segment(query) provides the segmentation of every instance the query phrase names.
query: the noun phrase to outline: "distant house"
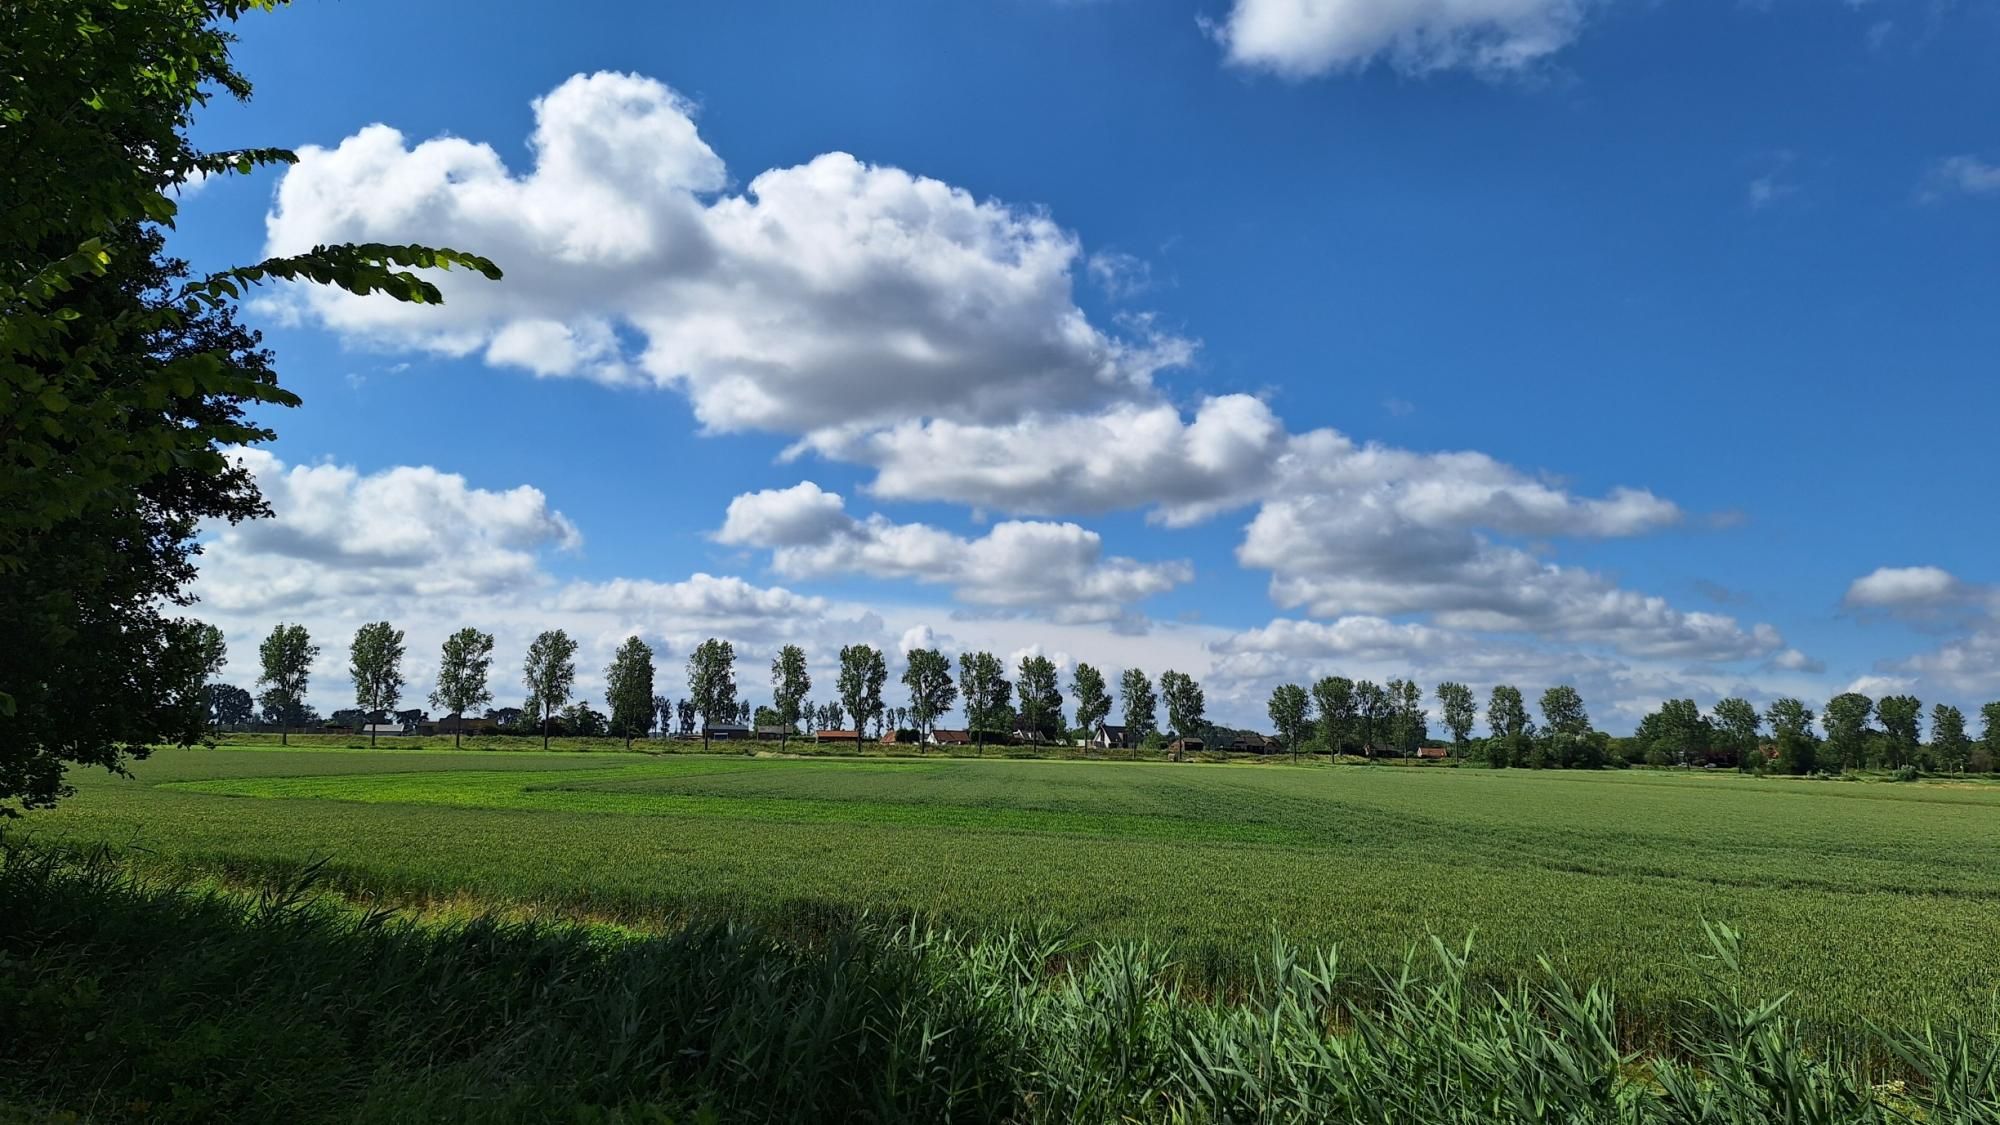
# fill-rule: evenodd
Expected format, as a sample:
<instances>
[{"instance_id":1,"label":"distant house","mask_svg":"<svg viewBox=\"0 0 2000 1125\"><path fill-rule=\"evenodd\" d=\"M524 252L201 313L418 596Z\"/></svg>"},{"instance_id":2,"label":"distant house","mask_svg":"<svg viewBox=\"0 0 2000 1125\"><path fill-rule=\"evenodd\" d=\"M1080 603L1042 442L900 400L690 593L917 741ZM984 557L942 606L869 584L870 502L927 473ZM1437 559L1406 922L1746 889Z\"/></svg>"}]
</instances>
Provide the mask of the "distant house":
<instances>
[{"instance_id":1,"label":"distant house","mask_svg":"<svg viewBox=\"0 0 2000 1125\"><path fill-rule=\"evenodd\" d=\"M814 739L815 743L860 742L860 733L856 730L820 730L814 733Z\"/></svg>"},{"instance_id":2,"label":"distant house","mask_svg":"<svg viewBox=\"0 0 2000 1125\"><path fill-rule=\"evenodd\" d=\"M406 733L405 728L399 723L374 723L364 724L360 729L358 733L372 735L383 735L400 736Z\"/></svg>"},{"instance_id":3,"label":"distant house","mask_svg":"<svg viewBox=\"0 0 2000 1125\"><path fill-rule=\"evenodd\" d=\"M1175 739L1168 745L1168 749L1177 760L1189 753L1200 753L1206 749L1206 743L1198 737L1187 736Z\"/></svg>"},{"instance_id":4,"label":"distant house","mask_svg":"<svg viewBox=\"0 0 2000 1125\"><path fill-rule=\"evenodd\" d=\"M780 724L765 724L756 726L753 736L760 741L781 741L795 732Z\"/></svg>"},{"instance_id":5,"label":"distant house","mask_svg":"<svg viewBox=\"0 0 2000 1125\"><path fill-rule=\"evenodd\" d=\"M417 724L416 733L426 735L447 735L455 733L470 734L491 734L499 729L499 723L491 718L448 715L436 720L428 720Z\"/></svg>"},{"instance_id":6,"label":"distant house","mask_svg":"<svg viewBox=\"0 0 2000 1125\"><path fill-rule=\"evenodd\" d=\"M930 731L929 742L934 745L946 746L959 745L970 745L973 740L970 732L962 729L953 729L937 728Z\"/></svg>"},{"instance_id":7,"label":"distant house","mask_svg":"<svg viewBox=\"0 0 2000 1125\"><path fill-rule=\"evenodd\" d=\"M1099 749L1117 749L1128 748L1133 745L1127 727L1111 725L1101 722L1097 725L1090 738L1086 740L1086 745Z\"/></svg>"},{"instance_id":8,"label":"distant house","mask_svg":"<svg viewBox=\"0 0 2000 1125\"><path fill-rule=\"evenodd\" d=\"M1449 755L1448 747L1438 746L1419 746L1416 756L1420 759L1446 759Z\"/></svg>"},{"instance_id":9,"label":"distant house","mask_svg":"<svg viewBox=\"0 0 2000 1125\"><path fill-rule=\"evenodd\" d=\"M1239 732L1226 747L1230 752L1266 754L1283 749L1276 740L1255 732Z\"/></svg>"},{"instance_id":10,"label":"distant house","mask_svg":"<svg viewBox=\"0 0 2000 1125\"><path fill-rule=\"evenodd\" d=\"M746 740L751 737L751 729L744 724L730 723L709 724L705 729L706 735L712 741L735 741Z\"/></svg>"}]
</instances>

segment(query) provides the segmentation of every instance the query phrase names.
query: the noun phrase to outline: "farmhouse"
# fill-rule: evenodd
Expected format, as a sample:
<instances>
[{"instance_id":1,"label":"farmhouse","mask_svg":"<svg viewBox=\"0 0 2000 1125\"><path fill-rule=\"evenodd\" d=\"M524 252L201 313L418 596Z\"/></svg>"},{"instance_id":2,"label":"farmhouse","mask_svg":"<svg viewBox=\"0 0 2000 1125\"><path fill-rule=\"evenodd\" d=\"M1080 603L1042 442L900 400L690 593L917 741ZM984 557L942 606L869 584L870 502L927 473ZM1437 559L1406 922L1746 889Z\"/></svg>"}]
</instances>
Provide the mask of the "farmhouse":
<instances>
[{"instance_id":1,"label":"farmhouse","mask_svg":"<svg viewBox=\"0 0 2000 1125\"><path fill-rule=\"evenodd\" d=\"M815 743L855 742L859 743L861 734L856 730L818 730L814 736Z\"/></svg>"},{"instance_id":2,"label":"farmhouse","mask_svg":"<svg viewBox=\"0 0 2000 1125\"><path fill-rule=\"evenodd\" d=\"M1239 732L1228 745L1227 749L1232 752L1266 754L1282 748L1276 741L1261 734L1253 732Z\"/></svg>"},{"instance_id":3,"label":"farmhouse","mask_svg":"<svg viewBox=\"0 0 2000 1125\"><path fill-rule=\"evenodd\" d=\"M961 729L951 729L937 728L930 731L929 742L934 745L946 746L971 744L973 740L969 731Z\"/></svg>"},{"instance_id":4,"label":"farmhouse","mask_svg":"<svg viewBox=\"0 0 2000 1125\"><path fill-rule=\"evenodd\" d=\"M758 741L780 741L797 732L781 724L760 724L755 727L754 736Z\"/></svg>"},{"instance_id":5,"label":"farmhouse","mask_svg":"<svg viewBox=\"0 0 2000 1125\"><path fill-rule=\"evenodd\" d=\"M750 728L743 724L731 723L709 724L705 729L706 736L712 741L735 741L746 740L751 736Z\"/></svg>"},{"instance_id":6,"label":"farmhouse","mask_svg":"<svg viewBox=\"0 0 2000 1125\"><path fill-rule=\"evenodd\" d=\"M1206 749L1206 743L1198 737L1184 736L1173 740L1167 748L1176 759L1182 758L1186 753L1200 753Z\"/></svg>"},{"instance_id":7,"label":"farmhouse","mask_svg":"<svg viewBox=\"0 0 2000 1125\"><path fill-rule=\"evenodd\" d=\"M1419 746L1416 756L1420 759L1443 759L1448 757L1448 748L1441 746Z\"/></svg>"},{"instance_id":8,"label":"farmhouse","mask_svg":"<svg viewBox=\"0 0 2000 1125\"><path fill-rule=\"evenodd\" d=\"M1085 744L1098 749L1120 749L1132 747L1133 741L1129 735L1128 728L1124 726L1115 726L1099 722Z\"/></svg>"}]
</instances>

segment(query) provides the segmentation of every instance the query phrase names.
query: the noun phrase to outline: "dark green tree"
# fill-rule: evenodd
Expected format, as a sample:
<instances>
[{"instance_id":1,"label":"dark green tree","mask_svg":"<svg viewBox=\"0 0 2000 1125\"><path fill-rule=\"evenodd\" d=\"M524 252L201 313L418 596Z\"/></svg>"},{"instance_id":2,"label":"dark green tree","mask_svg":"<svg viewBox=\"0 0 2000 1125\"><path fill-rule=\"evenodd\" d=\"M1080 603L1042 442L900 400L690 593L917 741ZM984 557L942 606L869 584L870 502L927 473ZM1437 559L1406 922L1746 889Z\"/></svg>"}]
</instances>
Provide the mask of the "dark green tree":
<instances>
[{"instance_id":1,"label":"dark green tree","mask_svg":"<svg viewBox=\"0 0 2000 1125\"><path fill-rule=\"evenodd\" d=\"M1945 772L1962 772L1967 765L1972 743L1967 735L1964 713L1954 706L1938 703L1933 708L1931 724L1931 751L1934 767Z\"/></svg>"},{"instance_id":2,"label":"dark green tree","mask_svg":"<svg viewBox=\"0 0 2000 1125\"><path fill-rule=\"evenodd\" d=\"M574 658L578 645L565 631L558 629L540 633L531 644L524 662L523 682L527 692L526 710L541 721L544 751L548 746L551 726L559 709L569 701L575 678Z\"/></svg>"},{"instance_id":3,"label":"dark green tree","mask_svg":"<svg viewBox=\"0 0 2000 1125\"><path fill-rule=\"evenodd\" d=\"M880 650L868 645L843 646L839 654L839 668L836 686L847 712L852 716L856 726L858 751L860 740L865 739L867 724L879 716L883 708L882 691L886 683L887 672L884 656Z\"/></svg>"},{"instance_id":4,"label":"dark green tree","mask_svg":"<svg viewBox=\"0 0 2000 1125\"><path fill-rule=\"evenodd\" d=\"M687 675L692 713L700 716L704 753L711 748L710 728L717 723L732 721L737 711L736 696L737 689L733 671L734 657L733 644L711 637L696 647L687 664Z\"/></svg>"},{"instance_id":5,"label":"dark green tree","mask_svg":"<svg viewBox=\"0 0 2000 1125\"><path fill-rule=\"evenodd\" d=\"M385 621L366 624L357 630L350 649L350 676L354 685L356 705L370 726L370 747L375 746L375 714L393 712L400 700L405 681L402 670L404 652L404 633Z\"/></svg>"},{"instance_id":6,"label":"dark green tree","mask_svg":"<svg viewBox=\"0 0 2000 1125\"><path fill-rule=\"evenodd\" d=\"M488 683L495 637L476 628L466 627L452 633L442 645L438 675L428 702L454 720L453 733L455 747L460 745L464 717L468 711L492 703L492 696Z\"/></svg>"},{"instance_id":7,"label":"dark green tree","mask_svg":"<svg viewBox=\"0 0 2000 1125\"><path fill-rule=\"evenodd\" d=\"M260 644L259 653L261 670L258 684L263 689L258 698L267 715L274 715L280 727L281 745L286 743L288 729L303 722L305 717L305 695L309 685L311 665L318 655L319 647L311 642L307 629L302 625L280 623Z\"/></svg>"},{"instance_id":8,"label":"dark green tree","mask_svg":"<svg viewBox=\"0 0 2000 1125\"><path fill-rule=\"evenodd\" d=\"M1158 701L1152 680L1141 669L1133 668L1124 671L1120 679L1120 691L1122 714L1128 737L1135 746L1156 730Z\"/></svg>"},{"instance_id":9,"label":"dark green tree","mask_svg":"<svg viewBox=\"0 0 2000 1125\"><path fill-rule=\"evenodd\" d=\"M1056 741L1064 731L1063 699L1057 667L1048 657L1037 654L1022 657L1017 669L1016 693L1021 727L1039 740Z\"/></svg>"},{"instance_id":10,"label":"dark green tree","mask_svg":"<svg viewBox=\"0 0 2000 1125\"><path fill-rule=\"evenodd\" d=\"M1472 690L1462 683L1447 681L1437 685L1436 694L1441 706L1441 719L1452 740L1454 756L1463 757L1476 719L1476 702Z\"/></svg>"},{"instance_id":11,"label":"dark green tree","mask_svg":"<svg viewBox=\"0 0 2000 1125\"><path fill-rule=\"evenodd\" d=\"M772 663L771 674L775 716L775 724L781 728L781 751L788 745L789 737L801 719L806 694L810 691L812 682L805 653L797 644L788 644L782 647Z\"/></svg>"},{"instance_id":12,"label":"dark green tree","mask_svg":"<svg viewBox=\"0 0 2000 1125\"><path fill-rule=\"evenodd\" d=\"M1777 754L1774 765L1780 772L1801 775L1812 773L1818 768L1819 744L1813 728L1814 714L1803 702L1795 698L1784 697L1773 701L1766 711L1766 717L1772 728Z\"/></svg>"},{"instance_id":13,"label":"dark green tree","mask_svg":"<svg viewBox=\"0 0 2000 1125\"><path fill-rule=\"evenodd\" d=\"M1086 747L1097 726L1108 717L1112 706L1105 679L1100 671L1088 663L1079 663L1071 675L1070 692L1076 700L1077 723L1083 732Z\"/></svg>"},{"instance_id":14,"label":"dark green tree","mask_svg":"<svg viewBox=\"0 0 2000 1125\"><path fill-rule=\"evenodd\" d=\"M493 264L467 254L414 247L333 245L199 277L163 252L178 187L198 176L230 174L294 159L278 148L203 154L187 140L196 113L216 93L247 100L251 86L230 62L231 22L256 5L244 0L13 0L0 6L0 639L0 814L52 804L69 791L63 775L69 763L117 768L154 744L197 742L205 729L194 623L173 613L188 604L201 524L268 515L253 478L227 450L273 438L248 412L299 403L278 381L257 336L236 323L233 310L247 289L270 279L305 280L406 301L437 302L439 290L413 270L463 265L497 278ZM282 715L303 718L302 700Z\"/></svg>"},{"instance_id":15,"label":"dark green tree","mask_svg":"<svg viewBox=\"0 0 2000 1125\"><path fill-rule=\"evenodd\" d=\"M605 673L606 699L609 710L608 732L613 736L623 738L629 751L633 739L647 735L653 727L655 667L653 650L640 637L633 635L620 645Z\"/></svg>"},{"instance_id":16,"label":"dark green tree","mask_svg":"<svg viewBox=\"0 0 2000 1125\"><path fill-rule=\"evenodd\" d=\"M936 720L949 712L958 699L958 687L953 683L950 659L937 649L912 649L906 657L906 670L902 678L911 702L909 710L920 734L920 754L924 744L934 733Z\"/></svg>"},{"instance_id":17,"label":"dark green tree","mask_svg":"<svg viewBox=\"0 0 2000 1125\"><path fill-rule=\"evenodd\" d=\"M1328 676L1316 681L1311 689L1318 716L1321 736L1331 757L1347 751L1355 743L1358 710L1354 683L1345 677Z\"/></svg>"},{"instance_id":18,"label":"dark green tree","mask_svg":"<svg viewBox=\"0 0 2000 1125\"><path fill-rule=\"evenodd\" d=\"M1762 719L1753 705L1740 697L1730 697L1718 701L1712 709L1715 744L1726 752L1740 768L1762 767L1760 740Z\"/></svg>"},{"instance_id":19,"label":"dark green tree","mask_svg":"<svg viewBox=\"0 0 2000 1125\"><path fill-rule=\"evenodd\" d=\"M1917 761L1921 740L1921 701L1912 695L1893 695L1883 697L1876 705L1875 710L1886 737L1882 742L1883 760L1881 764L1892 770Z\"/></svg>"},{"instance_id":20,"label":"dark green tree","mask_svg":"<svg viewBox=\"0 0 2000 1125\"><path fill-rule=\"evenodd\" d=\"M1859 769L1866 765L1866 755L1870 730L1869 720L1874 708L1872 700L1866 695L1849 691L1836 696L1827 703L1824 714L1826 733L1825 756L1820 765L1834 769Z\"/></svg>"},{"instance_id":21,"label":"dark green tree","mask_svg":"<svg viewBox=\"0 0 2000 1125\"><path fill-rule=\"evenodd\" d=\"M1357 736L1364 754L1372 757L1378 744L1390 735L1389 724L1393 711L1393 704L1386 689L1369 680L1361 680L1355 686L1357 719L1356 726Z\"/></svg>"},{"instance_id":22,"label":"dark green tree","mask_svg":"<svg viewBox=\"0 0 2000 1125\"><path fill-rule=\"evenodd\" d=\"M1283 684L1274 689L1267 708L1267 713L1279 735L1286 745L1296 763L1300 744L1311 729L1310 697L1305 687L1295 684Z\"/></svg>"}]
</instances>

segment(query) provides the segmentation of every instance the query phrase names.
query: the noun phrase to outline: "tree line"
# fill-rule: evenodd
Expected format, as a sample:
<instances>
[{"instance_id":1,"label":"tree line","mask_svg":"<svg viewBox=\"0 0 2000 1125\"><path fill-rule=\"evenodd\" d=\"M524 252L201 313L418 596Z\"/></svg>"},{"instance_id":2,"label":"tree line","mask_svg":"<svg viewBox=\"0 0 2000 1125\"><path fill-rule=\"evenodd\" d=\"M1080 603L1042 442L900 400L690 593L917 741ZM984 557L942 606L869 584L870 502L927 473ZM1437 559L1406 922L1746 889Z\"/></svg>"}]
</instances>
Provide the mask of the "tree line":
<instances>
[{"instance_id":1,"label":"tree line","mask_svg":"<svg viewBox=\"0 0 2000 1125\"><path fill-rule=\"evenodd\" d=\"M777 729L779 738L852 730L858 741L894 730L920 742L934 739L940 720L961 709L968 739L980 744L1023 736L1036 741L1061 742L1074 734L1066 722L1068 698L1074 698L1077 727L1086 736L1111 715L1114 705L1103 672L1084 662L1072 669L1066 691L1055 662L1039 654L1024 655L1012 671L993 653L978 650L952 658L939 649L914 648L905 655L907 705L888 706L883 697L889 669L883 651L867 644L841 647L831 700L814 701L807 655L798 644L783 645L770 665L770 705L753 707L738 680L734 645L713 637L694 647L685 664L686 696L655 694L658 675L655 650L635 634L621 643L604 672L604 712L575 696L577 643L562 629L539 633L528 649L521 668L522 705L484 712L508 733L561 734L635 739L655 733L702 736L706 747L716 728L731 724ZM307 700L312 667L322 651L303 624L280 623L259 643L257 693L211 680L227 661L219 631L204 625L213 653L204 690L211 721L218 726L239 726L260 720L278 729L283 742L291 731L323 723ZM1133 744L1158 743L1166 733L1197 737L1208 730L1203 690L1191 675L1168 669L1156 684L1143 670L1125 670L1117 686L1123 723ZM405 634L385 621L361 625L348 647L355 706L333 713L337 725L372 726L403 703ZM449 635L442 647L430 706L461 719L491 704L493 635L468 626ZM1158 723L1163 704L1169 726Z\"/></svg>"},{"instance_id":2,"label":"tree line","mask_svg":"<svg viewBox=\"0 0 2000 1125\"><path fill-rule=\"evenodd\" d=\"M1828 700L1821 716L1799 698L1779 697L1762 711L1740 696L1721 699L1705 714L1692 698L1669 700L1641 720L1632 736L1619 738L1593 728L1580 693L1570 685L1551 686L1540 697L1541 723L1533 721L1518 687L1496 684L1486 701L1487 736L1474 738L1478 701L1468 685L1447 680L1434 693L1447 741L1431 739L1421 688L1401 678L1382 685L1330 675L1308 687L1287 683L1274 689L1266 710L1282 742L1293 753L1413 754L1433 744L1452 756L1497 767L1560 768L1648 765L1719 767L1799 775L1874 768L1898 772L1990 772L2000 760L2000 700L1981 706L1982 735L1974 740L1962 710L1941 702L1930 708L1929 741L1923 740L1923 703L1903 693L1878 699L1847 691Z\"/></svg>"}]
</instances>

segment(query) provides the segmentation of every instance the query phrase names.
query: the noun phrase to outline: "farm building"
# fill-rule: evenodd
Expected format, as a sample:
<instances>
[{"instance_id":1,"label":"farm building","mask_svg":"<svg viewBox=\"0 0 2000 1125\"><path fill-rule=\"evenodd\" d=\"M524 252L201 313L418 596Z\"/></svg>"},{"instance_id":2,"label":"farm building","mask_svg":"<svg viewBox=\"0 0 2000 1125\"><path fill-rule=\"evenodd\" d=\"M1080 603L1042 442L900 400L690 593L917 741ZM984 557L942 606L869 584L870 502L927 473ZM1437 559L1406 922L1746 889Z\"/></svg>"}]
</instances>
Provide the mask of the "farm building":
<instances>
[{"instance_id":1,"label":"farm building","mask_svg":"<svg viewBox=\"0 0 2000 1125\"><path fill-rule=\"evenodd\" d=\"M858 743L860 739L859 732L855 730L820 730L814 733L814 742L819 743L852 742Z\"/></svg>"},{"instance_id":2,"label":"farm building","mask_svg":"<svg viewBox=\"0 0 2000 1125\"><path fill-rule=\"evenodd\" d=\"M706 736L712 741L737 741L749 739L751 734L750 728L743 724L731 723L709 724L705 729Z\"/></svg>"},{"instance_id":3,"label":"farm building","mask_svg":"<svg viewBox=\"0 0 2000 1125\"><path fill-rule=\"evenodd\" d=\"M1131 747L1133 743L1127 727L1111 725L1099 722L1091 736L1087 741L1087 745L1099 749L1119 749Z\"/></svg>"},{"instance_id":4,"label":"farm building","mask_svg":"<svg viewBox=\"0 0 2000 1125\"><path fill-rule=\"evenodd\" d=\"M930 731L929 742L934 745L946 746L951 745L969 745L973 741L969 731L961 729L951 729L937 728Z\"/></svg>"},{"instance_id":5,"label":"farm building","mask_svg":"<svg viewBox=\"0 0 2000 1125\"><path fill-rule=\"evenodd\" d=\"M1189 753L1200 753L1206 749L1206 743L1201 738L1189 736L1174 739L1167 747L1170 752L1177 760Z\"/></svg>"},{"instance_id":6,"label":"farm building","mask_svg":"<svg viewBox=\"0 0 2000 1125\"><path fill-rule=\"evenodd\" d=\"M765 724L756 726L753 736L760 741L780 741L796 732L782 725Z\"/></svg>"},{"instance_id":7,"label":"farm building","mask_svg":"<svg viewBox=\"0 0 2000 1125\"><path fill-rule=\"evenodd\" d=\"M1448 748L1441 746L1420 746L1416 756L1421 759L1443 759L1448 757L1449 753Z\"/></svg>"}]
</instances>

